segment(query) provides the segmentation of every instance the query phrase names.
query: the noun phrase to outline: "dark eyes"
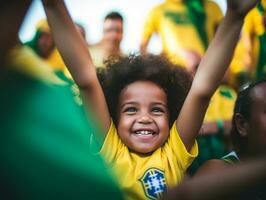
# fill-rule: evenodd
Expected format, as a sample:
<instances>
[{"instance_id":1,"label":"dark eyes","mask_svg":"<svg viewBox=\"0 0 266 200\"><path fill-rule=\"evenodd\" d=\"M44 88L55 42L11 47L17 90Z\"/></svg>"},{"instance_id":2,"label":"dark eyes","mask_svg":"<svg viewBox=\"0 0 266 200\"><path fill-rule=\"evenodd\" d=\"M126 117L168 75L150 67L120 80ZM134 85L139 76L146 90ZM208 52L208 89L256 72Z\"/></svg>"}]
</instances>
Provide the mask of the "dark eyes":
<instances>
[{"instance_id":1,"label":"dark eyes","mask_svg":"<svg viewBox=\"0 0 266 200\"><path fill-rule=\"evenodd\" d=\"M123 111L124 113L133 114L138 112L138 108L134 107L126 107ZM164 109L160 107L155 107L151 108L150 112L156 114L158 114L165 113Z\"/></svg>"},{"instance_id":2,"label":"dark eyes","mask_svg":"<svg viewBox=\"0 0 266 200\"><path fill-rule=\"evenodd\" d=\"M154 107L153 109L152 107L152 112L155 113L164 113L164 110L162 108L158 107Z\"/></svg>"},{"instance_id":3,"label":"dark eyes","mask_svg":"<svg viewBox=\"0 0 266 200\"><path fill-rule=\"evenodd\" d=\"M128 107L124 109L124 112L130 113L134 113L137 112L137 108L133 107Z\"/></svg>"}]
</instances>

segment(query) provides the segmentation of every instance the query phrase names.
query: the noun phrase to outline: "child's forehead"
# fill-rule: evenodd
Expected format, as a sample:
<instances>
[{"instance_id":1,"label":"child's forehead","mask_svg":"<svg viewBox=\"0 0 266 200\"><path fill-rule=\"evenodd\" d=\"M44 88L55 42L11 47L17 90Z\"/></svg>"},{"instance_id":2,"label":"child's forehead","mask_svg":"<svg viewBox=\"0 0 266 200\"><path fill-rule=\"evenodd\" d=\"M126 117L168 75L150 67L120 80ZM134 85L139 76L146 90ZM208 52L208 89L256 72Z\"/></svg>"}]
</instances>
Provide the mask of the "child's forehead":
<instances>
[{"instance_id":1,"label":"child's forehead","mask_svg":"<svg viewBox=\"0 0 266 200\"><path fill-rule=\"evenodd\" d=\"M160 86L153 82L149 81L137 81L128 85L121 91L120 96L120 102L123 101L145 101L150 100L148 101L154 102L152 101L166 102L167 98L166 94L162 88Z\"/></svg>"},{"instance_id":2,"label":"child's forehead","mask_svg":"<svg viewBox=\"0 0 266 200\"><path fill-rule=\"evenodd\" d=\"M130 83L129 83L125 86L123 90L130 87L131 88L139 88L143 87L147 88L151 87L149 88L157 88L162 90L162 88L157 82L150 80L138 80L134 81Z\"/></svg>"},{"instance_id":3,"label":"child's forehead","mask_svg":"<svg viewBox=\"0 0 266 200\"><path fill-rule=\"evenodd\" d=\"M139 93L143 92L147 94L151 92L158 92L166 94L162 87L158 84L152 81L146 80L137 80L139 81L135 81L127 85L122 89L121 93Z\"/></svg>"}]
</instances>

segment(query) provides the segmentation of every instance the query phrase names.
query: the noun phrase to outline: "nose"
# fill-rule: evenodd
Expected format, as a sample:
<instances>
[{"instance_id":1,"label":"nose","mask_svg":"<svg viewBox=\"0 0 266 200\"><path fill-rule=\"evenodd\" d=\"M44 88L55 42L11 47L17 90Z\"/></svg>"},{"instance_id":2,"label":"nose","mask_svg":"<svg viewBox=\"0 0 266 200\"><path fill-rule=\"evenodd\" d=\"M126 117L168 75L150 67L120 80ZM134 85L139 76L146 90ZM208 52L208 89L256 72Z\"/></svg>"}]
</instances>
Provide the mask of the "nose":
<instances>
[{"instance_id":1,"label":"nose","mask_svg":"<svg viewBox=\"0 0 266 200\"><path fill-rule=\"evenodd\" d=\"M138 119L139 124L140 123L147 124L151 123L153 121L151 117L147 114L145 114L141 115Z\"/></svg>"}]
</instances>

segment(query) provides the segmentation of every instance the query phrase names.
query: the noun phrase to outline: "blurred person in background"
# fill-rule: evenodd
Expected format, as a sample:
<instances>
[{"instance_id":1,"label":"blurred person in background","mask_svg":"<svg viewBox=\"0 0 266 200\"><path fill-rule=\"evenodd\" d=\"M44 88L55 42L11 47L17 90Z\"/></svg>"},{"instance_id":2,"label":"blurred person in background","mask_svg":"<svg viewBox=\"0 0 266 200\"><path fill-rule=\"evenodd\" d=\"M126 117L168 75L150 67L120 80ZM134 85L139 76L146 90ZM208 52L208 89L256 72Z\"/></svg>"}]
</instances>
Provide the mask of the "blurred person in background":
<instances>
[{"instance_id":1,"label":"blurred person in background","mask_svg":"<svg viewBox=\"0 0 266 200\"><path fill-rule=\"evenodd\" d=\"M161 38L163 51L170 59L173 63L186 67L190 71L194 71L199 63L201 58L214 35L215 32L223 16L221 11L217 4L211 1L207 0L166 0L163 3L153 8L148 15L148 16L144 25L140 49L142 53L146 53L151 36L156 33Z\"/></svg>"},{"instance_id":2,"label":"blurred person in background","mask_svg":"<svg viewBox=\"0 0 266 200\"><path fill-rule=\"evenodd\" d=\"M36 26L36 30L35 34L32 39L23 44L29 47L45 62L51 67L55 70L64 70L65 66L65 65L60 56L60 55L56 49L55 46L51 33L50 34L50 29L46 20L44 19L40 19L42 20L39 20Z\"/></svg>"},{"instance_id":3,"label":"blurred person in background","mask_svg":"<svg viewBox=\"0 0 266 200\"><path fill-rule=\"evenodd\" d=\"M105 16L103 26L103 35L101 41L93 45L91 45L89 49L91 54L94 65L98 68L99 67L105 67L104 62L106 60L110 58L113 58L123 56L123 53L120 46L121 42L123 38L123 18L121 14L117 12L110 12Z\"/></svg>"},{"instance_id":4,"label":"blurred person in background","mask_svg":"<svg viewBox=\"0 0 266 200\"><path fill-rule=\"evenodd\" d=\"M49 25L48 24L46 20L47 19L43 19L39 20L36 26L36 30L35 34L32 39L23 44L31 48L39 57L41 59L49 65L55 72L60 74L65 71L66 71L66 68L64 62L61 57L56 47L51 34ZM81 24L77 23L76 22L76 26L84 40L86 40L86 34L85 29ZM66 73L67 75L68 77L68 73Z\"/></svg>"}]
</instances>

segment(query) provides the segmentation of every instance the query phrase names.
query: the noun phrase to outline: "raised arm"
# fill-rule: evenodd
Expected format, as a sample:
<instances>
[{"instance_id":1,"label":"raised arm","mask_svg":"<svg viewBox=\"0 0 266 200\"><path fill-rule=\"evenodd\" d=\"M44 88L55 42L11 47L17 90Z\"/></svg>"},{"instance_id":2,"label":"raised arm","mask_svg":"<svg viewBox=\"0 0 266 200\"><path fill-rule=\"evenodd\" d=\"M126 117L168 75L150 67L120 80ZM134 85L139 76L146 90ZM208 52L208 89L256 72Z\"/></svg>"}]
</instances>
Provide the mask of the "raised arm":
<instances>
[{"instance_id":1,"label":"raised arm","mask_svg":"<svg viewBox=\"0 0 266 200\"><path fill-rule=\"evenodd\" d=\"M54 39L57 47L61 55L73 78L80 89L83 101L88 111L93 112L96 116L96 120L100 120L102 127L102 132L106 133L109 127L110 123L110 117L108 109L104 95L101 87L97 77L96 71L89 53L87 46L85 42L77 31L73 22L68 12L63 0L43 0L43 3L49 24L51 28Z\"/></svg>"},{"instance_id":2,"label":"raised arm","mask_svg":"<svg viewBox=\"0 0 266 200\"><path fill-rule=\"evenodd\" d=\"M226 14L213 40L207 50L200 64L194 79L192 86L183 106L176 122L178 131L187 149L190 150L198 133L202 124L205 113L211 97L217 88L224 75L226 70L229 65L233 55L234 49L236 45L243 22L244 18L249 10L257 4L258 0L228 0L227 3L228 6Z\"/></svg>"}]
</instances>

